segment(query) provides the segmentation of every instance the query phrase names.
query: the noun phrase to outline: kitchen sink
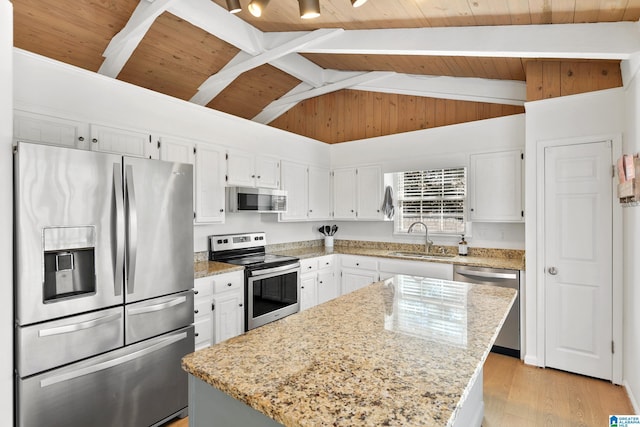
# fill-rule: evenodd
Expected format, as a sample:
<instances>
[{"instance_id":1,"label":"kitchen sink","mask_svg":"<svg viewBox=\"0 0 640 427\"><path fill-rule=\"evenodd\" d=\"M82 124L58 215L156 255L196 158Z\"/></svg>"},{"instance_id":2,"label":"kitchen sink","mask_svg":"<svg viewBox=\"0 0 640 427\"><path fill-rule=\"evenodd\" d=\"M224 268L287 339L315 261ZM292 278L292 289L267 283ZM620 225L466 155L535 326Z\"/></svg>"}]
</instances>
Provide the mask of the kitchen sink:
<instances>
[{"instance_id":1,"label":"kitchen sink","mask_svg":"<svg viewBox=\"0 0 640 427\"><path fill-rule=\"evenodd\" d=\"M430 253L420 252L398 251L390 252L389 251L388 255L393 256L415 258L430 259L451 258L456 256L454 254L442 253Z\"/></svg>"}]
</instances>

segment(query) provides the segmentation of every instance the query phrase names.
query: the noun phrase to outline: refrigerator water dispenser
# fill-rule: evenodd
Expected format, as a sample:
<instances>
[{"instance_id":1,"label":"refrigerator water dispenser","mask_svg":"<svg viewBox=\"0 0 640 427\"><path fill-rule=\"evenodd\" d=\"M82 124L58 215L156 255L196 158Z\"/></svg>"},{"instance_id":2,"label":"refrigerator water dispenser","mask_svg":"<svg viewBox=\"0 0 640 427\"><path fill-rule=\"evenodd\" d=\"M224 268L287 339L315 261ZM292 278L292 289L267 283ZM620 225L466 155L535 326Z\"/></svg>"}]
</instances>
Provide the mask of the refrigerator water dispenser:
<instances>
[{"instance_id":1,"label":"refrigerator water dispenser","mask_svg":"<svg viewBox=\"0 0 640 427\"><path fill-rule=\"evenodd\" d=\"M96 290L95 257L95 228L91 226L83 227L65 227L45 228L43 232L44 262L43 301L47 303L69 298L94 294Z\"/></svg>"}]
</instances>

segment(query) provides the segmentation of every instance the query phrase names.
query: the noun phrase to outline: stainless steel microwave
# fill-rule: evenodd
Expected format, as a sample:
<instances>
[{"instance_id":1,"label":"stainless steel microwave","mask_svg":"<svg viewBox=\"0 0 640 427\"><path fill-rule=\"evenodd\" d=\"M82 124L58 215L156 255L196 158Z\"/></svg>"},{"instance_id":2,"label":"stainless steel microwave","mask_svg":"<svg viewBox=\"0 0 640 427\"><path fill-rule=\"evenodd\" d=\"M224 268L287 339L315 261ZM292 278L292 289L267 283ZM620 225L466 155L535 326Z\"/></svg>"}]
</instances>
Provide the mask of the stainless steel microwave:
<instances>
[{"instance_id":1,"label":"stainless steel microwave","mask_svg":"<svg viewBox=\"0 0 640 427\"><path fill-rule=\"evenodd\" d=\"M229 212L247 212L270 213L279 213L287 211L287 192L282 190L259 188L237 187L227 187L228 207Z\"/></svg>"}]
</instances>

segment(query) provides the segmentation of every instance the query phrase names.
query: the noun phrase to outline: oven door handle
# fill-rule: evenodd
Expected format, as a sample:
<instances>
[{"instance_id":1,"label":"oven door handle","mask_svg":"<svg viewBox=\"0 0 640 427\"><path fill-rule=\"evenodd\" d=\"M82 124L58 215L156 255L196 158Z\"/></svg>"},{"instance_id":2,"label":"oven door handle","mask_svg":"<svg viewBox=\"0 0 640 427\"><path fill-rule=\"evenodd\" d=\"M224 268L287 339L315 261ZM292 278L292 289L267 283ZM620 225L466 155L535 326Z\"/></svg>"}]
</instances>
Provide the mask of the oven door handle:
<instances>
[{"instance_id":1,"label":"oven door handle","mask_svg":"<svg viewBox=\"0 0 640 427\"><path fill-rule=\"evenodd\" d=\"M251 271L250 274L251 277L257 277L275 273L289 270L293 270L300 267L300 263L298 262L293 264L289 264L282 266L265 269Z\"/></svg>"}]
</instances>

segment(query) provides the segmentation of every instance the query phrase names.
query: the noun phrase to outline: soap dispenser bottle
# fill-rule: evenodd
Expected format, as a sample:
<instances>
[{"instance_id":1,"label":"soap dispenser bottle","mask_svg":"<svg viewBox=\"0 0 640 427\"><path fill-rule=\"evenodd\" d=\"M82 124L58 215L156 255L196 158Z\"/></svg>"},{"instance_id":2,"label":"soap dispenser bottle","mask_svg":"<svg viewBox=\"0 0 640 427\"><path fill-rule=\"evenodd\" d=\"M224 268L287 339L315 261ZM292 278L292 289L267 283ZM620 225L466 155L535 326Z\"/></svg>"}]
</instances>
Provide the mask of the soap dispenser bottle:
<instances>
[{"instance_id":1,"label":"soap dispenser bottle","mask_svg":"<svg viewBox=\"0 0 640 427\"><path fill-rule=\"evenodd\" d=\"M464 234L462 234L461 237L461 239L458 245L458 255L465 256L468 254L468 247L467 243L464 238Z\"/></svg>"}]
</instances>

